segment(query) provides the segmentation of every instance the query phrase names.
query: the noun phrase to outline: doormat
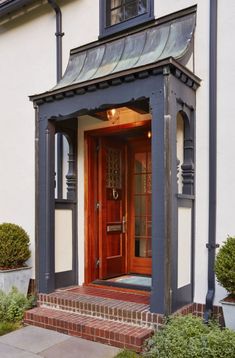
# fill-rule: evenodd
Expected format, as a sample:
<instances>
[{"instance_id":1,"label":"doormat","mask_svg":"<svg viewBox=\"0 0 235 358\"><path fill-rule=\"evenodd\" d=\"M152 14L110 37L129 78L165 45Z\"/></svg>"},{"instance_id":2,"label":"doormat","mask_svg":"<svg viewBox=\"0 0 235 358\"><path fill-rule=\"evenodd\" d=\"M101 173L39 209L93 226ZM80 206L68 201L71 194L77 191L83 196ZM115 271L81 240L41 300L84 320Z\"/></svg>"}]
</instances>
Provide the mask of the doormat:
<instances>
[{"instance_id":1,"label":"doormat","mask_svg":"<svg viewBox=\"0 0 235 358\"><path fill-rule=\"evenodd\" d=\"M123 275L125 276L121 276L107 280L108 281L114 282L127 284L132 285L140 286L151 287L152 282L152 278L151 277L131 275Z\"/></svg>"}]
</instances>

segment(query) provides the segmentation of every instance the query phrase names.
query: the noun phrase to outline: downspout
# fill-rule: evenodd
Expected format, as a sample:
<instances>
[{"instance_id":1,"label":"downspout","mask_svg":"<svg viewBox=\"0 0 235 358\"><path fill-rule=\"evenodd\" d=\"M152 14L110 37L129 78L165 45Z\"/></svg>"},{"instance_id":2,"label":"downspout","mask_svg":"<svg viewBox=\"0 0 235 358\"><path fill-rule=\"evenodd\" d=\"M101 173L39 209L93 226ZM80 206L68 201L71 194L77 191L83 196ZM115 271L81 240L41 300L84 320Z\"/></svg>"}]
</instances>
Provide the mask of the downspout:
<instances>
[{"instance_id":1,"label":"downspout","mask_svg":"<svg viewBox=\"0 0 235 358\"><path fill-rule=\"evenodd\" d=\"M55 0L48 0L48 2L54 10L56 14L56 34L55 32L56 40L56 71L57 83L61 80L62 76L62 36L63 38L64 34L62 31L62 15L60 7L58 5ZM62 169L63 147L63 138L62 134L58 133L57 136L57 195L58 199L62 199Z\"/></svg>"},{"instance_id":2,"label":"downspout","mask_svg":"<svg viewBox=\"0 0 235 358\"><path fill-rule=\"evenodd\" d=\"M217 175L217 0L210 0L210 35L209 70L209 218L208 241L206 246L208 249L208 291L206 297L206 304L204 316L205 323L206 321L207 323L213 312L213 303L215 292L215 276L214 272L215 252L217 246L216 243L216 197Z\"/></svg>"},{"instance_id":3,"label":"downspout","mask_svg":"<svg viewBox=\"0 0 235 358\"><path fill-rule=\"evenodd\" d=\"M48 2L54 10L56 14L56 34L55 32L56 40L56 59L57 67L56 65L57 83L58 83L62 77L62 38L64 35L64 33L62 31L62 15L60 7L58 5L55 0L48 0Z\"/></svg>"}]
</instances>

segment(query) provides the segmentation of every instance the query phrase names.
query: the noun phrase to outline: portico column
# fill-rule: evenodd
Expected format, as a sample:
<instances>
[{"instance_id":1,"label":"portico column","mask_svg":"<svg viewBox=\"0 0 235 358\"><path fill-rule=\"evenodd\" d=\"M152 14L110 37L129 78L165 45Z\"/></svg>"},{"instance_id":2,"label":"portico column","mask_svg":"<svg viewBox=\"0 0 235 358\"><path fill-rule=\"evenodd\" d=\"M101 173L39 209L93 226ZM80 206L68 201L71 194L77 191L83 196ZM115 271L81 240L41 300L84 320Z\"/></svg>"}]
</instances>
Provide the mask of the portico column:
<instances>
[{"instance_id":1,"label":"portico column","mask_svg":"<svg viewBox=\"0 0 235 358\"><path fill-rule=\"evenodd\" d=\"M38 267L39 271L38 278L38 292L48 293L54 291L54 189L54 174L55 170L54 159L54 145L55 129L53 123L47 120L47 118L40 114L39 121L39 156L38 160L39 166L38 193L39 200L38 201L38 247Z\"/></svg>"},{"instance_id":2,"label":"portico column","mask_svg":"<svg viewBox=\"0 0 235 358\"><path fill-rule=\"evenodd\" d=\"M171 225L171 183L170 136L170 130L171 118L167 113L167 90L168 86L167 81L167 76L163 76L162 86L162 90L153 94L150 99L150 103L152 118L152 276L151 311L164 314L169 314L171 303L170 280L170 264L169 259L170 255Z\"/></svg>"}]
</instances>

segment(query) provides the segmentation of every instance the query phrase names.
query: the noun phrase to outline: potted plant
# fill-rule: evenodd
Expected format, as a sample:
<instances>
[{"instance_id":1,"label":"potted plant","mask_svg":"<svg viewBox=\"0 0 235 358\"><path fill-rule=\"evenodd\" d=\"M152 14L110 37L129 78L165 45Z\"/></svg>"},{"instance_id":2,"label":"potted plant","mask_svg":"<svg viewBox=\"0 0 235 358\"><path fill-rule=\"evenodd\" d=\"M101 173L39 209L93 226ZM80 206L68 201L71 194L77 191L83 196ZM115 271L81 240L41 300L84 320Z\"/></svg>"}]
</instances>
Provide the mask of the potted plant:
<instances>
[{"instance_id":1,"label":"potted plant","mask_svg":"<svg viewBox=\"0 0 235 358\"><path fill-rule=\"evenodd\" d=\"M29 282L31 275L31 268L26 265L26 261L30 258L31 252L30 254L29 246L30 240L28 235L23 228L17 225L10 223L2 223L0 226L0 289L6 293L11 291L12 287L16 287L18 291L27 294Z\"/></svg>"},{"instance_id":2,"label":"potted plant","mask_svg":"<svg viewBox=\"0 0 235 358\"><path fill-rule=\"evenodd\" d=\"M215 272L217 279L218 283L228 291L228 296L224 299L221 302L223 309L224 318L226 327L230 328L235 330L235 237L228 237L224 244L220 248L216 257L215 264Z\"/></svg>"}]
</instances>

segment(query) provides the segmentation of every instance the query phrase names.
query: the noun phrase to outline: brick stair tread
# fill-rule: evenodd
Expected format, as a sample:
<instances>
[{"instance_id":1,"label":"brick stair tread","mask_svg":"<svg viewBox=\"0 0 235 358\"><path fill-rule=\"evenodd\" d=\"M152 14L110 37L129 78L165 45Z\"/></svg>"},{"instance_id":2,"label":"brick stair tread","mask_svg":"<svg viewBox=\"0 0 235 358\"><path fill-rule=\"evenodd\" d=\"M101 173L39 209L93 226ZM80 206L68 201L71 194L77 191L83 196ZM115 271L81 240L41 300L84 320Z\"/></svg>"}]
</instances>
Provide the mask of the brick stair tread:
<instances>
[{"instance_id":1,"label":"brick stair tread","mask_svg":"<svg viewBox=\"0 0 235 358\"><path fill-rule=\"evenodd\" d=\"M128 309L138 311L149 310L149 305L140 303L130 302L115 299L111 298L107 298L85 294L74 293L67 291L59 291L49 294L39 294L39 302L42 301L41 297L46 297L46 302L49 304L56 304L60 302L63 305L67 305L67 303L73 301L78 302L82 302L85 304L93 304L111 307L121 309Z\"/></svg>"},{"instance_id":2,"label":"brick stair tread","mask_svg":"<svg viewBox=\"0 0 235 358\"><path fill-rule=\"evenodd\" d=\"M137 351L140 351L145 339L151 336L153 332L153 329L142 327L137 327L130 324L114 321L106 320L100 318L83 315L42 307L37 307L26 312L24 322L27 324L38 326L44 328L55 330L62 333L108 344L118 347L130 349Z\"/></svg>"}]
</instances>

